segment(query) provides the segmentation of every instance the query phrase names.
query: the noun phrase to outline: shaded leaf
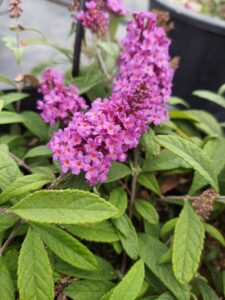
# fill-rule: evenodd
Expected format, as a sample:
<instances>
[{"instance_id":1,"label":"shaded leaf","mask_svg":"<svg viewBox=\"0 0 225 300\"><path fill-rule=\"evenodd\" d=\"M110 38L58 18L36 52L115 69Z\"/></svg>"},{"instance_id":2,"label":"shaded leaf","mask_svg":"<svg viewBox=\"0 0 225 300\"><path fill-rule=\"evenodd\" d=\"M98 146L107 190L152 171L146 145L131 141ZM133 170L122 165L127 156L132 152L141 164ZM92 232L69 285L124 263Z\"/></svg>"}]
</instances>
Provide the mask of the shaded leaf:
<instances>
[{"instance_id":1,"label":"shaded leaf","mask_svg":"<svg viewBox=\"0 0 225 300\"><path fill-rule=\"evenodd\" d=\"M196 282L199 289L201 293L203 300L219 300L219 298L214 290L203 280L199 278L198 278L194 281Z\"/></svg>"},{"instance_id":2,"label":"shaded leaf","mask_svg":"<svg viewBox=\"0 0 225 300\"><path fill-rule=\"evenodd\" d=\"M62 274L79 278L84 279L103 280L101 281L108 280L112 280L117 278L118 276L117 272L114 269L110 263L101 257L97 256L95 256L98 265L97 269L92 271L90 270L82 270L68 264L62 261L58 262L57 262L55 266L57 271Z\"/></svg>"},{"instance_id":3,"label":"shaded leaf","mask_svg":"<svg viewBox=\"0 0 225 300\"><path fill-rule=\"evenodd\" d=\"M97 263L94 256L82 243L72 236L61 229L56 227L57 226L42 224L32 224L32 226L39 234L44 243L59 257L68 263L78 268L86 270L95 270L97 267Z\"/></svg>"},{"instance_id":4,"label":"shaded leaf","mask_svg":"<svg viewBox=\"0 0 225 300\"><path fill-rule=\"evenodd\" d=\"M123 247L128 255L134 260L138 258L139 254L138 238L137 235L136 231L131 221L128 216L125 214L118 218L113 220L113 224L114 223L121 241Z\"/></svg>"},{"instance_id":5,"label":"shaded leaf","mask_svg":"<svg viewBox=\"0 0 225 300\"><path fill-rule=\"evenodd\" d=\"M192 143L188 141L177 136L170 136L162 135L156 137L156 141L162 146L175 154L180 157L185 161L192 166L194 170L195 170L210 183L213 188L218 191L218 184L216 176L211 162L208 157L199 147Z\"/></svg>"},{"instance_id":6,"label":"shaded leaf","mask_svg":"<svg viewBox=\"0 0 225 300\"><path fill-rule=\"evenodd\" d=\"M206 100L210 101L224 108L225 108L225 98L220 95L214 92L205 90L198 90L193 92L193 95L203 99Z\"/></svg>"},{"instance_id":7,"label":"shaded leaf","mask_svg":"<svg viewBox=\"0 0 225 300\"><path fill-rule=\"evenodd\" d=\"M107 292L112 288L115 286L112 282L108 281L85 280L80 280L82 281L75 282L67 286L64 290L65 295L66 295L72 299L77 300L85 300L89 299L94 300L98 300Z\"/></svg>"},{"instance_id":8,"label":"shaded leaf","mask_svg":"<svg viewBox=\"0 0 225 300\"><path fill-rule=\"evenodd\" d=\"M175 226L177 222L178 218L174 218L169 220L165 223L164 223L160 231L160 235L162 238L166 236L169 233L174 230Z\"/></svg>"},{"instance_id":9,"label":"shaded leaf","mask_svg":"<svg viewBox=\"0 0 225 300\"><path fill-rule=\"evenodd\" d=\"M94 224L74 225L69 225L66 229L74 235L77 236L82 239L84 239L90 241L107 243L111 243L119 240L118 234L117 233L113 225L110 221L105 221L98 223Z\"/></svg>"},{"instance_id":10,"label":"shaded leaf","mask_svg":"<svg viewBox=\"0 0 225 300\"><path fill-rule=\"evenodd\" d=\"M0 204L4 203L9 200L11 200L14 198L27 194L28 192L32 192L39 189L43 186L51 181L50 179L43 175L37 174L33 174L31 175L30 175L19 177L11 184L5 189L3 193L0 194Z\"/></svg>"},{"instance_id":11,"label":"shaded leaf","mask_svg":"<svg viewBox=\"0 0 225 300\"><path fill-rule=\"evenodd\" d=\"M26 159L29 158L43 156L47 157L51 157L52 153L50 149L47 146L43 145L42 146L38 146L33 148L27 152L24 158Z\"/></svg>"},{"instance_id":12,"label":"shaded leaf","mask_svg":"<svg viewBox=\"0 0 225 300\"><path fill-rule=\"evenodd\" d=\"M152 191L158 195L162 194L161 193L157 180L154 174L150 173L143 173L138 176L137 181L139 184Z\"/></svg>"},{"instance_id":13,"label":"shaded leaf","mask_svg":"<svg viewBox=\"0 0 225 300\"><path fill-rule=\"evenodd\" d=\"M147 201L143 200L136 200L134 204L137 211L143 218L151 224L157 224L159 221L159 216L156 210L152 204Z\"/></svg>"},{"instance_id":14,"label":"shaded leaf","mask_svg":"<svg viewBox=\"0 0 225 300\"><path fill-rule=\"evenodd\" d=\"M204 223L204 227L206 232L216 239L218 241L225 247L225 240L223 236L218 229L211 225L206 223Z\"/></svg>"},{"instance_id":15,"label":"shaded leaf","mask_svg":"<svg viewBox=\"0 0 225 300\"><path fill-rule=\"evenodd\" d=\"M141 234L139 240L140 250L140 254L145 263L148 267L153 273L170 291L177 299L182 300L190 300L190 295L189 286L185 285L179 283L174 276L171 265L169 264L158 264L160 257L169 249L165 245L156 239L150 236L145 234Z\"/></svg>"},{"instance_id":16,"label":"shaded leaf","mask_svg":"<svg viewBox=\"0 0 225 300\"><path fill-rule=\"evenodd\" d=\"M106 182L108 183L111 182L121 179L131 174L131 170L125 165L118 162L114 162L111 168Z\"/></svg>"},{"instance_id":17,"label":"shaded leaf","mask_svg":"<svg viewBox=\"0 0 225 300\"><path fill-rule=\"evenodd\" d=\"M24 121L23 117L21 115L14 112L2 111L0 111L0 125L6 124L23 123Z\"/></svg>"},{"instance_id":18,"label":"shaded leaf","mask_svg":"<svg viewBox=\"0 0 225 300\"><path fill-rule=\"evenodd\" d=\"M27 111L22 113L21 114L21 115L24 121L23 122L24 126L36 136L39 138L44 141L48 141L49 140L48 131L48 127L37 113L31 111Z\"/></svg>"}]
</instances>

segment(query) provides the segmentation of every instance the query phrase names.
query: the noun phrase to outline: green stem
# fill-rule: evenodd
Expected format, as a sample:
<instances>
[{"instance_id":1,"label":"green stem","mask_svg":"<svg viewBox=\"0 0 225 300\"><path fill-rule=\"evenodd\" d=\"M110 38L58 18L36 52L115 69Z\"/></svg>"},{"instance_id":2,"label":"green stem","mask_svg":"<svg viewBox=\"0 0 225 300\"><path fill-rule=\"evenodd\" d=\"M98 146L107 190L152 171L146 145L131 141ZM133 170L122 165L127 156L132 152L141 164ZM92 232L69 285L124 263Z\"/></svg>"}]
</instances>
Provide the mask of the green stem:
<instances>
[{"instance_id":1,"label":"green stem","mask_svg":"<svg viewBox=\"0 0 225 300\"><path fill-rule=\"evenodd\" d=\"M133 213L133 207L136 195L136 189L139 166L138 159L139 152L137 147L134 151L134 156L133 169L133 173L131 185L131 193L129 206L129 210L128 214L130 218L131 219L132 219Z\"/></svg>"},{"instance_id":2,"label":"green stem","mask_svg":"<svg viewBox=\"0 0 225 300\"><path fill-rule=\"evenodd\" d=\"M14 228L1 248L0 249L0 256L2 256L5 251L12 241L16 235L17 232L20 227L21 227L23 223L24 222L20 220L15 226Z\"/></svg>"}]
</instances>

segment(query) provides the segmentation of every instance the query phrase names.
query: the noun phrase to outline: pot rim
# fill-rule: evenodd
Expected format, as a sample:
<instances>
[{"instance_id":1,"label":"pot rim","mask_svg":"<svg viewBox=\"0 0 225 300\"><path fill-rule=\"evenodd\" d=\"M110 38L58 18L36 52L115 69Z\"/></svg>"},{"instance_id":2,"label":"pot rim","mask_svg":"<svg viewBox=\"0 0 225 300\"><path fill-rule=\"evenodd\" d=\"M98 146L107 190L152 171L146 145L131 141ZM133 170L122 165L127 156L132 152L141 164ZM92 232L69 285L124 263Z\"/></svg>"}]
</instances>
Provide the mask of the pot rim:
<instances>
[{"instance_id":1,"label":"pot rim","mask_svg":"<svg viewBox=\"0 0 225 300\"><path fill-rule=\"evenodd\" d=\"M184 22L184 21L188 23L193 26L209 31L219 34L225 35L225 21L212 17L204 15L200 13L198 13L186 8L181 5L177 5L170 2L170 0L164 1L166 0L150 0L150 7L151 5L151 1L157 3L171 13L171 15Z\"/></svg>"}]
</instances>

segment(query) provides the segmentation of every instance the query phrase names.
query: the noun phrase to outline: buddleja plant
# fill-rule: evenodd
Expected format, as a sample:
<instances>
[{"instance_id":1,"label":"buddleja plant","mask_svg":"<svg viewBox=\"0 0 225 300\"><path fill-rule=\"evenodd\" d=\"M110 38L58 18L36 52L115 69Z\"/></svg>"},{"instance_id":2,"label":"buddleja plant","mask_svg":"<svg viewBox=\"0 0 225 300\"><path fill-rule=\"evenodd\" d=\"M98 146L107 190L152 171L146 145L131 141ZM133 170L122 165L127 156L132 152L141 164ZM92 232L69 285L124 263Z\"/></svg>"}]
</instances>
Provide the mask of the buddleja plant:
<instances>
[{"instance_id":1,"label":"buddleja plant","mask_svg":"<svg viewBox=\"0 0 225 300\"><path fill-rule=\"evenodd\" d=\"M43 300L64 299L95 300L206 299L217 299L224 294L224 281L223 260L225 241L223 235L214 225L221 226L224 207L224 156L225 140L222 127L212 115L204 111L190 109L184 100L170 96L174 67L168 53L170 42L163 28L157 26L157 18L152 12L136 13L128 23L126 35L119 47L114 38L115 18L128 12L119 1L87 1L86 11L80 11L76 17L93 35L93 44L87 41L83 49L89 63L82 65L80 78L72 79L69 71L66 75L49 68L45 70L39 85L40 100L36 103L40 113L20 110L21 103L27 101L27 94L20 93L26 83L38 84L35 74L18 74L15 82L1 75L1 81L17 85L18 93L1 94L0 131L0 283L0 299ZM11 1L10 14L17 19L16 26L18 47L13 48L16 57L25 50L26 41L20 42L21 26L17 20L21 13L20 1ZM197 94L224 107L223 86L218 94L197 90ZM71 58L71 51L45 40L46 44L54 47ZM176 105L187 109L177 110Z\"/></svg>"}]
</instances>

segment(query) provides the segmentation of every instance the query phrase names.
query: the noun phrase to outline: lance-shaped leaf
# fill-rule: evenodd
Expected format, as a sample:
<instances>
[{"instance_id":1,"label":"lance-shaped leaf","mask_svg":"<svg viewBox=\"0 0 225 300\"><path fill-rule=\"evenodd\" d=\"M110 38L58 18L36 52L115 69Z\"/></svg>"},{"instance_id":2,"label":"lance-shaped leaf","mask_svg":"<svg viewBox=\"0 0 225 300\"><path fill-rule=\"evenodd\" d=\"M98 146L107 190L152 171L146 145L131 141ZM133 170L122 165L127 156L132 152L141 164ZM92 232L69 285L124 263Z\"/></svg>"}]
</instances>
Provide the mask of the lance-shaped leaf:
<instances>
[{"instance_id":1,"label":"lance-shaped leaf","mask_svg":"<svg viewBox=\"0 0 225 300\"><path fill-rule=\"evenodd\" d=\"M143 260L147 266L151 271L170 291L177 299L182 300L190 300L190 295L189 286L185 285L179 283L174 276L171 265L169 264L159 264L158 262L160 258L168 249L165 244L162 243L157 239L146 234L141 234L139 239L140 251L140 255Z\"/></svg>"},{"instance_id":2,"label":"lance-shaped leaf","mask_svg":"<svg viewBox=\"0 0 225 300\"><path fill-rule=\"evenodd\" d=\"M56 226L44 224L32 224L32 226L39 234L42 240L55 254L68 263L78 268L86 270L93 270L97 269L97 262L93 254L79 241L74 237L67 233L61 229L56 227Z\"/></svg>"},{"instance_id":3,"label":"lance-shaped leaf","mask_svg":"<svg viewBox=\"0 0 225 300\"><path fill-rule=\"evenodd\" d=\"M140 215L147 221L151 224L157 224L159 220L159 216L155 208L152 204L147 201L139 199L135 201L135 208Z\"/></svg>"},{"instance_id":4,"label":"lance-shaped leaf","mask_svg":"<svg viewBox=\"0 0 225 300\"><path fill-rule=\"evenodd\" d=\"M3 257L0 257L0 298L6 300L14 300L15 298L15 293L13 284L10 273L5 264L3 260Z\"/></svg>"},{"instance_id":5,"label":"lance-shaped leaf","mask_svg":"<svg viewBox=\"0 0 225 300\"><path fill-rule=\"evenodd\" d=\"M33 174L25 176L17 178L14 182L13 182L5 189L3 193L0 194L0 204L2 204L7 201L19 196L21 196L28 193L39 189L46 184L50 182L50 179L43 175L39 174Z\"/></svg>"},{"instance_id":6,"label":"lance-shaped leaf","mask_svg":"<svg viewBox=\"0 0 225 300\"><path fill-rule=\"evenodd\" d=\"M138 239L136 231L131 221L126 214L125 214L118 218L114 220L113 221L113 222L116 228L118 235L120 238L123 247L126 252L131 258L135 260L138 258L139 254Z\"/></svg>"},{"instance_id":7,"label":"lance-shaped leaf","mask_svg":"<svg viewBox=\"0 0 225 300\"><path fill-rule=\"evenodd\" d=\"M7 150L8 149L1 146L0 149L0 189L5 190L17 177L21 176L21 173L19 168L14 160L9 154Z\"/></svg>"},{"instance_id":8,"label":"lance-shaped leaf","mask_svg":"<svg viewBox=\"0 0 225 300\"><path fill-rule=\"evenodd\" d=\"M100 222L117 214L118 210L112 205L98 196L92 193L79 190L43 190L34 193L21 200L21 201L9 210L24 219L36 222L63 224L80 224Z\"/></svg>"},{"instance_id":9,"label":"lance-shaped leaf","mask_svg":"<svg viewBox=\"0 0 225 300\"><path fill-rule=\"evenodd\" d=\"M40 238L38 234L34 230L30 228L24 241L20 252L18 264L18 283L20 299L27 300L41 299L42 300L54 300L54 285L52 277L52 272L49 260L45 249L43 243Z\"/></svg>"},{"instance_id":10,"label":"lance-shaped leaf","mask_svg":"<svg viewBox=\"0 0 225 300\"><path fill-rule=\"evenodd\" d=\"M118 276L118 272L114 269L110 263L101 257L97 256L95 256L98 266L99 267L95 270L82 270L68 264L63 261L56 262L55 267L56 267L56 271L62 274L82 279L87 279L105 281L109 281L117 278Z\"/></svg>"},{"instance_id":11,"label":"lance-shaped leaf","mask_svg":"<svg viewBox=\"0 0 225 300\"><path fill-rule=\"evenodd\" d=\"M114 287L114 285L112 282L108 281L87 280L86 280L81 280L77 282L75 282L67 286L64 290L65 295L66 295L72 299L77 300L85 300L89 299L94 300L98 300L106 293Z\"/></svg>"},{"instance_id":12,"label":"lance-shaped leaf","mask_svg":"<svg viewBox=\"0 0 225 300\"><path fill-rule=\"evenodd\" d=\"M2 111L0 113L0 125L5 124L9 124L20 123L24 122L24 120L22 116L21 115L14 112Z\"/></svg>"},{"instance_id":13,"label":"lance-shaped leaf","mask_svg":"<svg viewBox=\"0 0 225 300\"><path fill-rule=\"evenodd\" d=\"M207 181L214 189L218 191L218 184L216 176L211 162L207 155L195 144L180 137L171 135L167 136L168 135L160 135L155 138L158 143L165 148L180 157L185 161Z\"/></svg>"},{"instance_id":14,"label":"lance-shaped leaf","mask_svg":"<svg viewBox=\"0 0 225 300\"><path fill-rule=\"evenodd\" d=\"M110 192L109 201L110 203L117 208L119 213L118 214L116 217L120 217L126 210L127 209L127 205L128 201L126 192L121 188L119 187L114 189Z\"/></svg>"},{"instance_id":15,"label":"lance-shaped leaf","mask_svg":"<svg viewBox=\"0 0 225 300\"><path fill-rule=\"evenodd\" d=\"M74 225L69 225L66 229L74 235L77 236L82 239L90 241L107 243L111 243L119 240L119 237L111 221L106 220L106 221L101 222L94 224Z\"/></svg>"},{"instance_id":16,"label":"lance-shaped leaf","mask_svg":"<svg viewBox=\"0 0 225 300\"><path fill-rule=\"evenodd\" d=\"M179 282L184 284L189 282L197 271L200 260L201 253L203 249L204 238L205 234L204 227L198 216L189 203L186 201L176 224L174 237L173 250L172 260L173 264L173 269L175 276Z\"/></svg>"},{"instance_id":17,"label":"lance-shaped leaf","mask_svg":"<svg viewBox=\"0 0 225 300\"><path fill-rule=\"evenodd\" d=\"M111 296L110 294L109 300L132 300L136 299L141 289L144 279L145 272L144 269L144 264L142 260L138 260L140 261L136 262L123 279L113 290Z\"/></svg>"}]
</instances>

